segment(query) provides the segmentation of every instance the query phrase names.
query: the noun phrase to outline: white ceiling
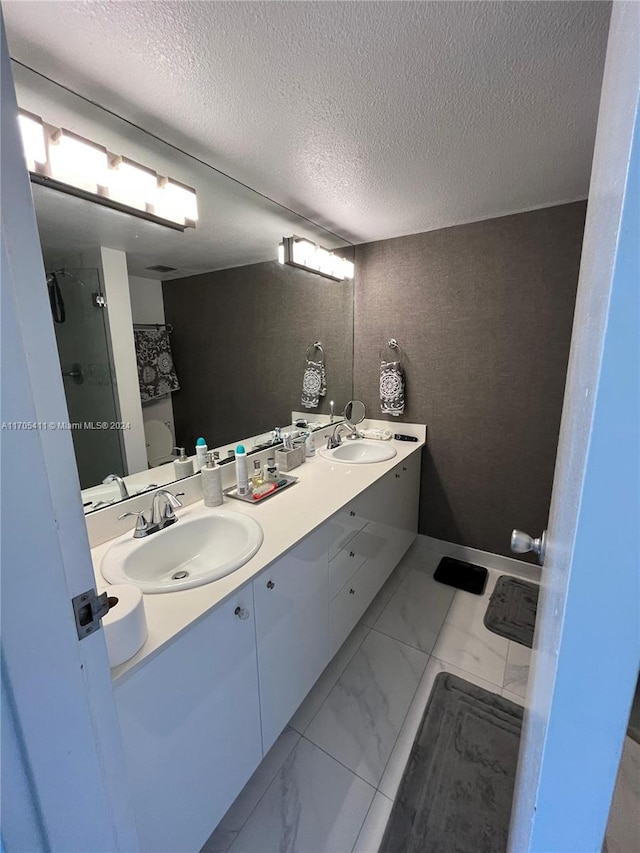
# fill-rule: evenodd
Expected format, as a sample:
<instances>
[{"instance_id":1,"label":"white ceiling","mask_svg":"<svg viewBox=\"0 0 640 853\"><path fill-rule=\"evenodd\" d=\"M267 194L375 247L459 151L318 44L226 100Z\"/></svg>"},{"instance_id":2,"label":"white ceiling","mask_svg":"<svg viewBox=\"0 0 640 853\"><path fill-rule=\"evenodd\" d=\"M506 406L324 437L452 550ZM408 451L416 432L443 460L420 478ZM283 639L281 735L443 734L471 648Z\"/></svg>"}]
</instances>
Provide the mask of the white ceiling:
<instances>
[{"instance_id":1,"label":"white ceiling","mask_svg":"<svg viewBox=\"0 0 640 853\"><path fill-rule=\"evenodd\" d=\"M8 0L3 4L12 56L203 159L285 205L356 242L386 238L583 198L587 193L610 6L602 2L384 2L168 2L40 2Z\"/></svg>"}]
</instances>

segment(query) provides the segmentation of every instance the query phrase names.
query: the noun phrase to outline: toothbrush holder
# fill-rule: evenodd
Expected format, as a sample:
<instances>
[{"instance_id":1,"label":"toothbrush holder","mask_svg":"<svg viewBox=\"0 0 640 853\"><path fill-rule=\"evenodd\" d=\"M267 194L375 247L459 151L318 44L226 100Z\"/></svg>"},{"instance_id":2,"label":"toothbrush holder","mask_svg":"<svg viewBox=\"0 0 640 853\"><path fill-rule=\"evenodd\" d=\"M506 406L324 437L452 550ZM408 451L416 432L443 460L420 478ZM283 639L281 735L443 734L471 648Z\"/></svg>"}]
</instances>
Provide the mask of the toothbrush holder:
<instances>
[{"instance_id":1,"label":"toothbrush holder","mask_svg":"<svg viewBox=\"0 0 640 853\"><path fill-rule=\"evenodd\" d=\"M305 462L305 449L304 445L300 445L288 450L282 449L276 449L275 454L276 462L280 471L287 472L292 470Z\"/></svg>"}]
</instances>

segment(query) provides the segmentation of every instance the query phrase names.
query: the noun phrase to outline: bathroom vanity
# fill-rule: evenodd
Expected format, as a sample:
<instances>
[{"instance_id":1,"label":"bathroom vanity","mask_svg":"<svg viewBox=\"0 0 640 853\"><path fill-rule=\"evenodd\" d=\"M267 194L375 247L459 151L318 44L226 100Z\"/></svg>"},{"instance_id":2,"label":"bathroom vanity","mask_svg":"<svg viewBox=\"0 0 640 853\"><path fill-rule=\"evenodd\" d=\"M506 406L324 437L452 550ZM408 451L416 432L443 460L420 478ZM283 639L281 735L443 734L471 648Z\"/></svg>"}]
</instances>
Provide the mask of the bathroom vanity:
<instances>
[{"instance_id":1,"label":"bathroom vanity","mask_svg":"<svg viewBox=\"0 0 640 853\"><path fill-rule=\"evenodd\" d=\"M296 485L257 507L236 501L228 508L254 516L265 532L262 547L246 564L232 574L198 588L144 597L149 633L147 642L135 657L113 670L114 688L141 846L144 851L197 851L207 839L404 554L417 533L421 452L425 438L425 426L403 424L403 430L418 437L417 443L391 441L398 454L392 459L372 464L340 464L315 456L295 471L300 479ZM108 542L92 550L99 585L106 588L98 568ZM178 512L184 516L203 508L200 501Z\"/></svg>"}]
</instances>

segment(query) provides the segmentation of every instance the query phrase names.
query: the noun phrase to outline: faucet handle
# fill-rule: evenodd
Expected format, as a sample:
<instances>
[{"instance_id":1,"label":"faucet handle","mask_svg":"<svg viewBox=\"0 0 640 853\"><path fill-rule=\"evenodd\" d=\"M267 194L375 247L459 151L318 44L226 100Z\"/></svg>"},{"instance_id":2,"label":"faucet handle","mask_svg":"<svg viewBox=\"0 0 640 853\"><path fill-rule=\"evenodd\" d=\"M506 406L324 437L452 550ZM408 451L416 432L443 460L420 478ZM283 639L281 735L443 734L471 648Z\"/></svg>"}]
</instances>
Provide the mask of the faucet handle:
<instances>
[{"instance_id":1,"label":"faucet handle","mask_svg":"<svg viewBox=\"0 0 640 853\"><path fill-rule=\"evenodd\" d=\"M178 498L180 496L184 496L185 492L181 492L174 494L168 491L166 494L167 499L163 511L163 522L172 521L177 520L173 509L184 506Z\"/></svg>"},{"instance_id":2,"label":"faucet handle","mask_svg":"<svg viewBox=\"0 0 640 853\"><path fill-rule=\"evenodd\" d=\"M140 538L147 535L150 528L143 511L136 512L132 511L128 511L118 516L119 521L129 516L137 516L134 534L134 538Z\"/></svg>"}]
</instances>

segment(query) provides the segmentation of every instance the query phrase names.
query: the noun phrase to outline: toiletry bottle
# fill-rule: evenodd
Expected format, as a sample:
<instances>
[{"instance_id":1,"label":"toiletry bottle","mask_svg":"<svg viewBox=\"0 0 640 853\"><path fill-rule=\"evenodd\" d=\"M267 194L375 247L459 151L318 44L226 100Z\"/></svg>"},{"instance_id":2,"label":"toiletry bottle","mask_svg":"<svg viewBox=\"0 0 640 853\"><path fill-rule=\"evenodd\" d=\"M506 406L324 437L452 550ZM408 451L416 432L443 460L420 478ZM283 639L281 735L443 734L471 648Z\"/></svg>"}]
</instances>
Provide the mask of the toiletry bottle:
<instances>
[{"instance_id":1,"label":"toiletry bottle","mask_svg":"<svg viewBox=\"0 0 640 853\"><path fill-rule=\"evenodd\" d=\"M201 470L207 462L207 453L208 449L204 437L199 437L196 442L195 451L196 449L196 455L195 466L196 472Z\"/></svg>"},{"instance_id":2,"label":"toiletry bottle","mask_svg":"<svg viewBox=\"0 0 640 853\"><path fill-rule=\"evenodd\" d=\"M207 451L207 461L201 472L204 503L205 507L214 507L219 506L223 503L222 476L220 468L216 463L213 451Z\"/></svg>"},{"instance_id":3,"label":"toiletry bottle","mask_svg":"<svg viewBox=\"0 0 640 853\"><path fill-rule=\"evenodd\" d=\"M274 457L268 457L267 462L267 471L266 482L276 482L278 478L278 470L276 462Z\"/></svg>"},{"instance_id":4,"label":"toiletry bottle","mask_svg":"<svg viewBox=\"0 0 640 853\"><path fill-rule=\"evenodd\" d=\"M181 479L194 473L193 465L193 461L187 457L184 448L175 447L174 450L180 454L178 459L174 461L174 469L176 478Z\"/></svg>"},{"instance_id":5,"label":"toiletry bottle","mask_svg":"<svg viewBox=\"0 0 640 853\"><path fill-rule=\"evenodd\" d=\"M316 449L315 444L313 433L310 431L308 431L305 438L305 454L307 458L315 456Z\"/></svg>"},{"instance_id":6,"label":"toiletry bottle","mask_svg":"<svg viewBox=\"0 0 640 853\"><path fill-rule=\"evenodd\" d=\"M264 480L261 463L258 459L255 459L253 464L254 468L251 480L252 486L253 491L254 491L264 484Z\"/></svg>"},{"instance_id":7,"label":"toiletry bottle","mask_svg":"<svg viewBox=\"0 0 640 853\"><path fill-rule=\"evenodd\" d=\"M241 496L247 495L249 492L249 484L247 468L247 456L246 451L243 445L238 445L235 452L237 487L237 494Z\"/></svg>"}]
</instances>

